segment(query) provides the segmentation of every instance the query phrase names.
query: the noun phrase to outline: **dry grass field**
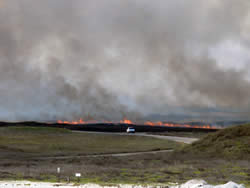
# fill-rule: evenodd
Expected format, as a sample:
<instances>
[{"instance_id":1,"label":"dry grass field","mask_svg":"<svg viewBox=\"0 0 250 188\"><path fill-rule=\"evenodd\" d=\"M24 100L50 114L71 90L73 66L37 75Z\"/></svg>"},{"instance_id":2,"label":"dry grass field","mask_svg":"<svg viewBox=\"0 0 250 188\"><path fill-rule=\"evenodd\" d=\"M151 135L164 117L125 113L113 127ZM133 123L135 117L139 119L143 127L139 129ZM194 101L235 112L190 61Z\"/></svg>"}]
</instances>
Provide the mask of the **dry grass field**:
<instances>
[{"instance_id":1,"label":"dry grass field","mask_svg":"<svg viewBox=\"0 0 250 188\"><path fill-rule=\"evenodd\" d=\"M2 127L0 130L0 150L2 154L0 158L4 156L8 158L16 156L24 156L28 157L37 156L54 156L77 155L82 155L110 153L136 152L141 151L147 151L167 149L173 149L181 145L171 141L154 138L146 137L135 136L125 135L112 135L88 133L80 133L72 132L66 129L53 128L39 127Z\"/></svg>"},{"instance_id":2,"label":"dry grass field","mask_svg":"<svg viewBox=\"0 0 250 188\"><path fill-rule=\"evenodd\" d=\"M221 146L227 146L227 144L220 144L230 142L234 151L245 152L249 145L246 145L248 137L241 135L247 133L246 129L250 127L244 126L242 127L222 130L216 133L210 134L204 137L199 141L189 146L179 144L165 140L160 140L146 137L128 136L104 135L100 134L74 133L64 129L32 128L1 128L0 137L1 158L0 163L0 179L22 179L54 182L59 180L66 181L70 178L71 181L77 181L73 174L79 171L82 175L81 182L108 183L160 183L177 182L181 183L194 178L201 178L212 184L225 183L229 181L234 181L238 183L243 183L248 186L250 185L250 160L247 158L238 158L227 156L223 156L223 152L227 150ZM82 155L101 153L110 153L166 149L171 147L176 151L172 152L119 157L106 156L59 159L51 159L42 160L37 157L42 156ZM221 148L217 155L212 152L208 153L213 147ZM60 179L56 171L57 167L61 168ZM234 143L232 135L235 135L237 142ZM207 146L207 151L203 149ZM241 151L241 147L246 149ZM238 135L241 134L240 139Z\"/></svg>"}]
</instances>

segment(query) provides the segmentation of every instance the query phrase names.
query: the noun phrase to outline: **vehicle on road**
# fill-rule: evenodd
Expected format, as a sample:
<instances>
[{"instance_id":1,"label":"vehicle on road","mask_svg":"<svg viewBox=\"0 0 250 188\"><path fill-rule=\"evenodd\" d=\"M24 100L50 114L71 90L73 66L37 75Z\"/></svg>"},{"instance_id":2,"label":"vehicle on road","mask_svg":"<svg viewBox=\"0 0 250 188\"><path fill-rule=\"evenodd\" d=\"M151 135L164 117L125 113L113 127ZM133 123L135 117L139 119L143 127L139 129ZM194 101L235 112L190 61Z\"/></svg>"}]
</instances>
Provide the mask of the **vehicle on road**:
<instances>
[{"instance_id":1,"label":"vehicle on road","mask_svg":"<svg viewBox=\"0 0 250 188\"><path fill-rule=\"evenodd\" d=\"M135 128L131 127L128 127L126 131L128 133L135 133Z\"/></svg>"}]
</instances>

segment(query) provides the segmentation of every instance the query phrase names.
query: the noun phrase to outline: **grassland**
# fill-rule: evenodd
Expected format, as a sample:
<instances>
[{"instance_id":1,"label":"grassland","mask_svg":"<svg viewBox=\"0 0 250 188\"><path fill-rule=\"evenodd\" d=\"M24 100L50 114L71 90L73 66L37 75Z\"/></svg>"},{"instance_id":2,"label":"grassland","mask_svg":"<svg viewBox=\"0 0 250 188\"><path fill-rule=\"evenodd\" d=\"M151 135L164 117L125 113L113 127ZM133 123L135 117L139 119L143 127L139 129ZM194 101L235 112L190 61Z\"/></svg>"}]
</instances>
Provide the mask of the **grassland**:
<instances>
[{"instance_id":1,"label":"grassland","mask_svg":"<svg viewBox=\"0 0 250 188\"><path fill-rule=\"evenodd\" d=\"M67 181L68 177L72 181L76 181L73 174L77 172L82 173L81 182L112 183L160 183L177 182L181 183L194 178L201 178L213 184L225 183L229 181L234 181L238 183L243 183L249 187L250 185L250 160L246 158L228 158L223 155L227 147L221 147L221 142L233 142L233 148L235 144L241 146L235 151L246 152L240 148L248 148L248 142L244 142L250 138L244 136L249 127L247 125L238 127L227 129L205 136L200 141L189 146L181 146L175 143L164 140L152 139L147 137L121 136L110 135L73 133L63 129L31 128L1 128L0 139L1 157L0 164L0 179L27 179L43 181L58 181L58 176L56 172L57 167L61 167L61 172L60 177L61 181ZM165 153L149 154L121 157L92 157L61 159L55 159L41 160L35 156L41 156L74 155L94 153L104 153L154 150L158 148L163 149L175 147L176 151L172 153ZM208 152L210 147L217 147L222 150L217 153ZM208 150L203 150L197 145L203 145L208 139L211 143L204 145ZM243 141L234 142L239 136ZM219 138L214 140L214 136Z\"/></svg>"},{"instance_id":2,"label":"grassland","mask_svg":"<svg viewBox=\"0 0 250 188\"><path fill-rule=\"evenodd\" d=\"M0 149L1 153L8 155L14 154L30 156L49 156L72 155L80 155L110 153L132 152L143 151L147 151L165 149L172 149L177 147L181 145L170 141L147 137L147 138L136 136L111 135L87 133L78 133L72 132L66 129L50 128L22 127L5 127L0 129Z\"/></svg>"},{"instance_id":3,"label":"grassland","mask_svg":"<svg viewBox=\"0 0 250 188\"><path fill-rule=\"evenodd\" d=\"M233 181L250 185L250 161L242 160L233 160L213 159L209 160L205 159L193 159L189 158L185 159L174 157L169 153L160 153L156 154L152 154L120 157L94 157L63 159L50 159L46 160L32 159L27 160L23 158L21 159L6 159L0 161L0 179L21 179L41 181L47 181L54 182L59 180L56 171L57 167L61 167L60 181L66 181L69 177L73 183L77 181L73 174L79 171L82 175L81 182L84 183L89 182L102 184L105 183L127 183L144 184L177 182L182 183L191 179L203 179L212 184L225 183L229 181Z\"/></svg>"},{"instance_id":4,"label":"grassland","mask_svg":"<svg viewBox=\"0 0 250 188\"><path fill-rule=\"evenodd\" d=\"M189 146L187 146L181 150L182 155L191 156L195 156L210 158L214 158L237 159L243 159L250 160L250 124L246 124L248 125L244 125L236 126L221 130L215 133L211 134L209 134L198 141Z\"/></svg>"}]
</instances>

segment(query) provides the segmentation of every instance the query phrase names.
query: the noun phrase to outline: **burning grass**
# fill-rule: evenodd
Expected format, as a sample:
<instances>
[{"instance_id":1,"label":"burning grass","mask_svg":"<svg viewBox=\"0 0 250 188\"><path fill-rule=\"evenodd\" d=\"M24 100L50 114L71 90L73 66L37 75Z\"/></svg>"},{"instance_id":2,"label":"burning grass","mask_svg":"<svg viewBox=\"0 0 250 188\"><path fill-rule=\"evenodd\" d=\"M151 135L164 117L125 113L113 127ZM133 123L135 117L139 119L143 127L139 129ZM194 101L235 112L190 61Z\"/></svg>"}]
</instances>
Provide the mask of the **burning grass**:
<instances>
[{"instance_id":1,"label":"burning grass","mask_svg":"<svg viewBox=\"0 0 250 188\"><path fill-rule=\"evenodd\" d=\"M214 126L208 125L197 125L185 124L169 123L160 121L154 122L149 121L143 122L137 123L139 122L134 122L130 120L125 118L125 119L118 121L120 122L102 121L92 120L86 121L82 119L81 119L77 121L66 121L58 120L57 122L58 124L75 125L93 124L99 123L110 124L116 124L118 123L130 125L135 125L137 124L149 126L155 126L172 127L190 128L206 129L210 129L215 130L219 128Z\"/></svg>"}]
</instances>

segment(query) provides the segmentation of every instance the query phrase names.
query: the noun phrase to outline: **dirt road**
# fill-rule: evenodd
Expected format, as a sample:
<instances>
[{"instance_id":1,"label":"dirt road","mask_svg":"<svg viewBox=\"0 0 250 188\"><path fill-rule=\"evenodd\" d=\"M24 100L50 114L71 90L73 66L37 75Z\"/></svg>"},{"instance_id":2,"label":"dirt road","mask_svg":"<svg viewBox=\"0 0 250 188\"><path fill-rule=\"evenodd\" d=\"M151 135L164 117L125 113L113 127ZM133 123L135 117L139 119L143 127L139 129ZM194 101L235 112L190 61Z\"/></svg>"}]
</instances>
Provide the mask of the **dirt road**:
<instances>
[{"instance_id":1,"label":"dirt road","mask_svg":"<svg viewBox=\"0 0 250 188\"><path fill-rule=\"evenodd\" d=\"M141 133L143 134L138 134L141 136L147 136L156 138L163 139L171 140L176 142L187 143L185 144L190 144L200 139L196 138L182 137L172 136L168 136L156 135Z\"/></svg>"},{"instance_id":2,"label":"dirt road","mask_svg":"<svg viewBox=\"0 0 250 188\"><path fill-rule=\"evenodd\" d=\"M71 156L61 156L45 157L44 157L35 158L40 160L57 159L63 159L80 158L97 157L122 157L138 155L147 154L154 154L161 153L170 152L174 151L170 149L168 150L151 151L134 152L124 153L107 154L95 154L87 155Z\"/></svg>"}]
</instances>

